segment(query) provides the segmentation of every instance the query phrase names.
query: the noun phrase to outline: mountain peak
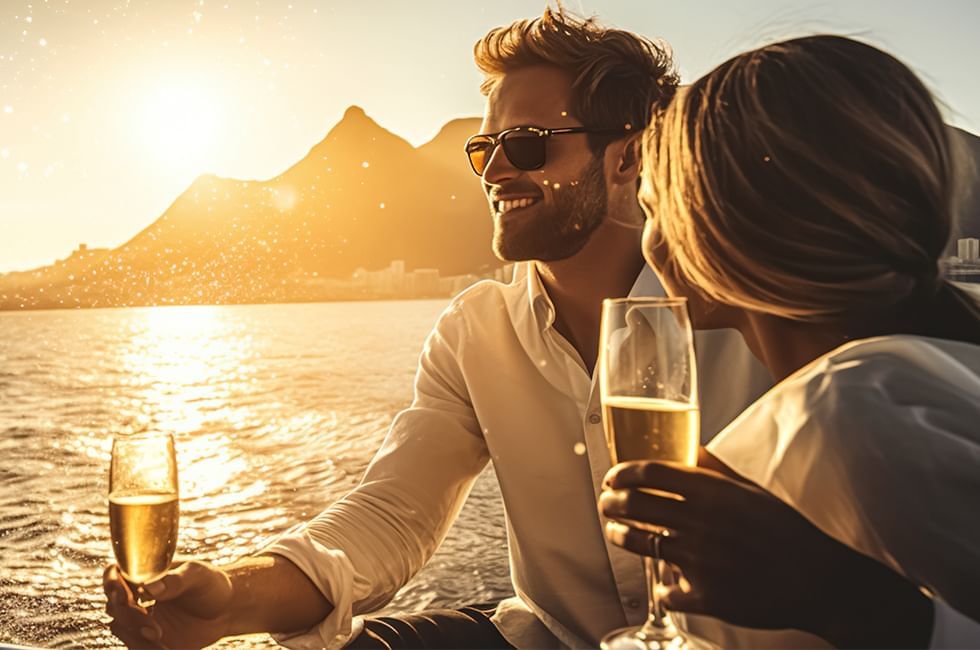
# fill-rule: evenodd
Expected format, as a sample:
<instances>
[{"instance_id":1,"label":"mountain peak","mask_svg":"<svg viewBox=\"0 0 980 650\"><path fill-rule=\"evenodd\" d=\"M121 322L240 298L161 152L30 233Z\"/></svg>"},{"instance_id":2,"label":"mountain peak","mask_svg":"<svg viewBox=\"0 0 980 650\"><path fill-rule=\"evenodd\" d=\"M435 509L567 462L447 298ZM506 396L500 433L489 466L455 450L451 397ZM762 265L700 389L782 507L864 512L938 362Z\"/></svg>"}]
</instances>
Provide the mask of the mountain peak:
<instances>
[{"instance_id":1,"label":"mountain peak","mask_svg":"<svg viewBox=\"0 0 980 650\"><path fill-rule=\"evenodd\" d=\"M335 135L340 132L349 133L355 133L363 135L367 130L382 129L375 120L368 116L362 107L355 105L351 105L345 111L342 118L332 128L328 136Z\"/></svg>"},{"instance_id":2,"label":"mountain peak","mask_svg":"<svg viewBox=\"0 0 980 650\"><path fill-rule=\"evenodd\" d=\"M367 119L367 115L362 107L356 105L352 105L347 108L344 114L342 119L343 121L355 119Z\"/></svg>"}]
</instances>

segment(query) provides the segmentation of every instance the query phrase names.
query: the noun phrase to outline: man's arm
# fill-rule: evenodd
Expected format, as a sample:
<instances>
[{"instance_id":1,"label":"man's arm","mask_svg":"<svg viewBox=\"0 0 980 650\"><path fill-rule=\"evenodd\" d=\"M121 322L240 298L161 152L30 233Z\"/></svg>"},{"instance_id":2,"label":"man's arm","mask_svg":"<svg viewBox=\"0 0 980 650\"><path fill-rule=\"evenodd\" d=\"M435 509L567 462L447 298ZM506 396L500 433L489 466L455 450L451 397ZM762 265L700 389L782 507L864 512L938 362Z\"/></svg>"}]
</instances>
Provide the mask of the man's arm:
<instances>
[{"instance_id":1,"label":"man's arm","mask_svg":"<svg viewBox=\"0 0 980 650\"><path fill-rule=\"evenodd\" d=\"M331 613L332 606L306 575L287 558L271 555L244 559L225 569L232 586L232 596L230 606L232 616L229 622L228 635L236 635L265 631L272 633L289 633L308 629Z\"/></svg>"},{"instance_id":2,"label":"man's arm","mask_svg":"<svg viewBox=\"0 0 980 650\"><path fill-rule=\"evenodd\" d=\"M311 633L297 642L329 646L339 645L349 636L352 615L382 606L425 562L441 542L476 478L490 459L456 358L466 332L458 309L449 308L427 340L420 359L413 404L395 418L384 443L357 488L308 523L300 532L284 536L262 551L263 555L221 569L195 562L167 574L159 600L172 606L156 606L151 616L131 605L121 610L110 601L110 615L122 610L126 620L113 625L113 631L126 642L149 622L162 631L164 640L179 634L189 638L166 646L186 647L209 643L222 636L254 632Z\"/></svg>"}]
</instances>

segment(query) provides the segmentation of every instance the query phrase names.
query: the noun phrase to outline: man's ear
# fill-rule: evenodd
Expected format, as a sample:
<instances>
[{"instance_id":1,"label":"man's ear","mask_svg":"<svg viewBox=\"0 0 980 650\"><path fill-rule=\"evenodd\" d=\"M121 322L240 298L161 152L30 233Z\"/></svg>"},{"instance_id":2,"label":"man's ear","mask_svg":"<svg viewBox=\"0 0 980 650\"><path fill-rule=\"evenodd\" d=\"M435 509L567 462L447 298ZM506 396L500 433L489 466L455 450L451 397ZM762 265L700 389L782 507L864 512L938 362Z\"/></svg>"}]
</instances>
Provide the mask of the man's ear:
<instances>
[{"instance_id":1,"label":"man's ear","mask_svg":"<svg viewBox=\"0 0 980 650\"><path fill-rule=\"evenodd\" d=\"M607 155L614 157L611 180L618 184L635 183L639 176L642 153L640 134L635 134L609 145Z\"/></svg>"}]
</instances>

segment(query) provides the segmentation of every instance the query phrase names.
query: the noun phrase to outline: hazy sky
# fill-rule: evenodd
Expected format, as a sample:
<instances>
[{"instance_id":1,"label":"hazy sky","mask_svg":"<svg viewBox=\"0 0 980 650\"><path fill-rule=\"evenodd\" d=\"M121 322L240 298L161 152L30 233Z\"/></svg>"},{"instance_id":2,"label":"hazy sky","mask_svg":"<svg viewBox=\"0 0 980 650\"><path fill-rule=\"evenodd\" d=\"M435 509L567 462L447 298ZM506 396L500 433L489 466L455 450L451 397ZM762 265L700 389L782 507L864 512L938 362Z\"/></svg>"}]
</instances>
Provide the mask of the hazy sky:
<instances>
[{"instance_id":1,"label":"hazy sky","mask_svg":"<svg viewBox=\"0 0 980 650\"><path fill-rule=\"evenodd\" d=\"M93 246L118 246L155 219L199 173L263 179L281 172L315 145L351 104L361 105L378 123L417 145L427 141L450 118L480 114L479 76L471 62L472 44L490 28L541 12L542 0L359 0L283 1L183 0L0 0L0 271L30 268L65 256L81 241ZM980 133L980 3L973 0L918 2L855 0L796 2L768 0L566 0L567 8L597 15L607 23L670 41L685 80L691 80L735 53L783 37L827 31L858 36L891 51L918 71L947 107L949 122Z\"/></svg>"}]
</instances>

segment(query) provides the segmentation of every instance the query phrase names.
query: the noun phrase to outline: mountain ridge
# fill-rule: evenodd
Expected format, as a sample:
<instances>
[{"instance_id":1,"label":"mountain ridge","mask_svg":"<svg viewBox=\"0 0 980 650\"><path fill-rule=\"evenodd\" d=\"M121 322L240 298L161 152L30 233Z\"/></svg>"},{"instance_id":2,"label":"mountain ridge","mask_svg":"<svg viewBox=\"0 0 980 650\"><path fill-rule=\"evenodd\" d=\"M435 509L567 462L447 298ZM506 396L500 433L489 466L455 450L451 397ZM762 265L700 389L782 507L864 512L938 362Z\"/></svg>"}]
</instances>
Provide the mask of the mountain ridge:
<instances>
[{"instance_id":1,"label":"mountain ridge","mask_svg":"<svg viewBox=\"0 0 980 650\"><path fill-rule=\"evenodd\" d=\"M159 216L114 250L77 252L47 267L0 275L0 309L260 302L322 299L329 296L316 292L314 278L348 278L356 268L381 269L395 259L404 259L408 268L436 268L449 275L484 272L500 265L490 251L491 222L479 182L472 174L463 155L464 132L479 125L479 118L453 119L431 140L417 148L380 125L356 104L300 159L268 180L244 180L203 173L188 185Z\"/></svg>"},{"instance_id":2,"label":"mountain ridge","mask_svg":"<svg viewBox=\"0 0 980 650\"><path fill-rule=\"evenodd\" d=\"M279 174L266 180L246 180L203 174L190 183L159 216L114 250L77 251L53 264L31 270L0 274L0 310L183 304L214 304L335 299L326 280L348 278L356 269L383 269L393 260L404 260L407 269L435 268L448 275L485 273L501 265L490 251L491 224L485 198L463 155L464 139L479 130L480 118L451 119L431 140L416 147L379 125L359 106L352 106L308 153ZM947 255L955 253L955 238L980 234L980 137L953 127L962 195L956 207L957 217Z\"/></svg>"}]
</instances>

